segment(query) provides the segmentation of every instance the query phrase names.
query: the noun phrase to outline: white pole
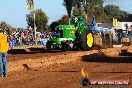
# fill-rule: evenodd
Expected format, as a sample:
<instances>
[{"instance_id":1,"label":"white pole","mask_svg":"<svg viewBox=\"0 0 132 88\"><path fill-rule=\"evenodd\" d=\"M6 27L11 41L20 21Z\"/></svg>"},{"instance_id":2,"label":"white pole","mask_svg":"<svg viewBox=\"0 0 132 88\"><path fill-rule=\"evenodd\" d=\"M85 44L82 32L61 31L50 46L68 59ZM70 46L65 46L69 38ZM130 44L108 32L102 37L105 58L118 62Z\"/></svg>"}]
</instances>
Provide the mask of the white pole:
<instances>
[{"instance_id":1,"label":"white pole","mask_svg":"<svg viewBox=\"0 0 132 88\"><path fill-rule=\"evenodd\" d=\"M70 16L69 18L69 26L70 24Z\"/></svg>"},{"instance_id":2,"label":"white pole","mask_svg":"<svg viewBox=\"0 0 132 88\"><path fill-rule=\"evenodd\" d=\"M36 29L35 18L35 10L34 12L34 26L35 38L35 45L37 45L37 41L36 34Z\"/></svg>"},{"instance_id":3,"label":"white pole","mask_svg":"<svg viewBox=\"0 0 132 88\"><path fill-rule=\"evenodd\" d=\"M84 5L85 5L84 9L84 13L86 21L87 23L87 10L85 13L86 4L87 4L86 0L85 0Z\"/></svg>"}]
</instances>

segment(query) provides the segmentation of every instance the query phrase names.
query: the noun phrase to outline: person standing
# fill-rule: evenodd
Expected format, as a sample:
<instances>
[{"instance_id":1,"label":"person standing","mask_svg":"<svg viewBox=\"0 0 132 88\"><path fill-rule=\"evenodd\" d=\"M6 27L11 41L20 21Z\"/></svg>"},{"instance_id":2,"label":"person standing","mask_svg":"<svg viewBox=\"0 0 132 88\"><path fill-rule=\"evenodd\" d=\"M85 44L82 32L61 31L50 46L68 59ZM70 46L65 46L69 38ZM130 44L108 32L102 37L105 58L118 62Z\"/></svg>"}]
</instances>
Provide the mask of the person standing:
<instances>
[{"instance_id":1,"label":"person standing","mask_svg":"<svg viewBox=\"0 0 132 88\"><path fill-rule=\"evenodd\" d=\"M7 35L3 33L5 32L1 30L0 31L0 77L6 77L7 75L7 56L8 46Z\"/></svg>"}]
</instances>

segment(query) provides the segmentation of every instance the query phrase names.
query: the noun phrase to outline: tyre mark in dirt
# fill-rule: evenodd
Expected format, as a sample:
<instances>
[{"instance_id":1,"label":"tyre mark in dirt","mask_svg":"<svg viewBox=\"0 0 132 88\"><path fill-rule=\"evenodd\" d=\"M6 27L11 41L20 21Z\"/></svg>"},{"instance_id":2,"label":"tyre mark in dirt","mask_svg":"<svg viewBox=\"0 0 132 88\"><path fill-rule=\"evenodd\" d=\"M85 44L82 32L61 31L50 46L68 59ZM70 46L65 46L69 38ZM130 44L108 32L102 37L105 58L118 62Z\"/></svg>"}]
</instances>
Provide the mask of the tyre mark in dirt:
<instances>
[{"instance_id":1,"label":"tyre mark in dirt","mask_svg":"<svg viewBox=\"0 0 132 88\"><path fill-rule=\"evenodd\" d=\"M102 66L103 65L101 65L97 67L92 69L92 71L99 72L107 72L105 71L110 72L108 71L112 72L110 71L114 72L118 72L116 71L121 72L122 72L123 69L124 73L126 71L130 69L131 69L131 64L125 64L127 65L123 64L118 64L114 63L116 64L106 64ZM115 67L120 67L120 69L116 69ZM124 70L124 68L125 68L125 69Z\"/></svg>"},{"instance_id":2,"label":"tyre mark in dirt","mask_svg":"<svg viewBox=\"0 0 132 88\"><path fill-rule=\"evenodd\" d=\"M65 52L55 52L47 53L49 52L44 53L40 53L28 54L9 54L8 56L9 60L7 60L11 62L14 61L20 60L31 59L37 59L43 57L47 57L59 55L66 55L72 53L78 53L78 51L67 51ZM81 52L80 50L79 52Z\"/></svg>"},{"instance_id":3,"label":"tyre mark in dirt","mask_svg":"<svg viewBox=\"0 0 132 88\"><path fill-rule=\"evenodd\" d=\"M120 77L120 79L125 76L131 75L132 73L128 73L124 74L125 73L119 74L120 73L109 76L105 77L104 80L108 80L119 79ZM102 77L102 79L103 79L103 78Z\"/></svg>"},{"instance_id":4,"label":"tyre mark in dirt","mask_svg":"<svg viewBox=\"0 0 132 88\"><path fill-rule=\"evenodd\" d=\"M26 64L30 69L35 68L41 67L44 68L50 65L57 64L63 64L69 62L74 61L78 59L79 59L80 54L77 53L79 52L75 53L71 52L69 53L63 53L53 56L41 57L40 59L40 57L36 59L28 58L30 59L18 60L9 62L9 73L10 71L23 70L25 67L25 65L23 67L23 63L24 64Z\"/></svg>"}]
</instances>

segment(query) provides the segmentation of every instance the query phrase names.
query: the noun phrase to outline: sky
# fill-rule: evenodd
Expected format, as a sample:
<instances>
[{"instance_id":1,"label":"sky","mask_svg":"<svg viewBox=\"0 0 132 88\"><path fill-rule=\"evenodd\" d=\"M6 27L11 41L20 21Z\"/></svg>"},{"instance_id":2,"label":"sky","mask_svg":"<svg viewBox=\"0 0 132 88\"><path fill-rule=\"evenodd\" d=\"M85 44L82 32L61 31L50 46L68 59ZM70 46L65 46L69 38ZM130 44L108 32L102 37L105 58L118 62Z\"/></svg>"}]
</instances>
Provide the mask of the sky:
<instances>
[{"instance_id":1,"label":"sky","mask_svg":"<svg viewBox=\"0 0 132 88\"><path fill-rule=\"evenodd\" d=\"M11 26L16 27L26 28L27 26L26 18L26 14L30 13L30 11L28 11L26 2L25 1L27 0L1 0L0 5L0 21L4 21L11 25ZM62 7L63 0L34 0L35 4L35 10L39 8L40 8L45 12L49 19L48 25L49 24L54 21L59 19L60 18L65 14L67 14L66 11L65 7L63 5ZM106 2L105 1L104 5L109 4L121 5L120 6L121 9L130 13L132 13L132 7L131 9L132 4L132 0L105 0Z\"/></svg>"}]
</instances>

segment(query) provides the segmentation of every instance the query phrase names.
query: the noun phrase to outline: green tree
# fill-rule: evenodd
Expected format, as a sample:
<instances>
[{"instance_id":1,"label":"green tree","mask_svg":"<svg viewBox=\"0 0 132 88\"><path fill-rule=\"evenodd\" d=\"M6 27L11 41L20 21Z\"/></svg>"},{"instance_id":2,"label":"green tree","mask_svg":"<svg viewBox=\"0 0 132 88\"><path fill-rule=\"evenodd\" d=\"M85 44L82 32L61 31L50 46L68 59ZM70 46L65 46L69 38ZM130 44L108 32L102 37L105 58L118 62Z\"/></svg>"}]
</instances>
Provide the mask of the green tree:
<instances>
[{"instance_id":1,"label":"green tree","mask_svg":"<svg viewBox=\"0 0 132 88\"><path fill-rule=\"evenodd\" d=\"M113 5L106 5L104 8L104 10L106 14L109 18L110 20L111 18L111 22L113 17L118 19L120 21L127 21L129 14L127 12L120 10L119 6Z\"/></svg>"},{"instance_id":2,"label":"green tree","mask_svg":"<svg viewBox=\"0 0 132 88\"><path fill-rule=\"evenodd\" d=\"M61 19L58 20L59 24L63 25L68 24L68 15L63 15Z\"/></svg>"},{"instance_id":3,"label":"green tree","mask_svg":"<svg viewBox=\"0 0 132 88\"><path fill-rule=\"evenodd\" d=\"M41 32L47 30L48 17L46 15L41 9L38 9L36 10L35 21L37 29L37 31ZM34 27L34 23L33 12L31 12L31 13L26 15L26 19L29 27L30 25L33 29Z\"/></svg>"},{"instance_id":4,"label":"green tree","mask_svg":"<svg viewBox=\"0 0 132 88\"><path fill-rule=\"evenodd\" d=\"M3 20L0 24L0 28L3 29L9 29L11 26L5 22Z\"/></svg>"},{"instance_id":5,"label":"green tree","mask_svg":"<svg viewBox=\"0 0 132 88\"><path fill-rule=\"evenodd\" d=\"M73 15L81 13L83 14L83 12L87 13L88 17L88 23L91 22L93 16L97 16L96 17L97 22L111 22L113 17L117 18L119 21L130 21L131 17L131 15L124 11L120 10L119 6L111 5L107 5L104 7L103 8L103 3L107 1L108 0L73 0L72 2L72 6L73 8L74 6ZM68 0L64 0L64 2L66 1L70 1ZM64 6L66 6L65 3Z\"/></svg>"},{"instance_id":6,"label":"green tree","mask_svg":"<svg viewBox=\"0 0 132 88\"><path fill-rule=\"evenodd\" d=\"M87 13L88 17L88 22L91 22L93 16L96 16L97 22L102 22L107 21L108 17L107 19L107 16L104 11L103 5L104 1L102 0L73 0L73 2L72 6L74 6L73 15L76 13L77 14L82 15L84 12Z\"/></svg>"},{"instance_id":7,"label":"green tree","mask_svg":"<svg viewBox=\"0 0 132 88\"><path fill-rule=\"evenodd\" d=\"M84 10L88 15L88 22L91 22L93 16L97 16L96 17L97 22L103 22L107 20L107 17L104 11L103 6L104 1L102 0L86 0L87 1L85 6L84 4Z\"/></svg>"},{"instance_id":8,"label":"green tree","mask_svg":"<svg viewBox=\"0 0 132 88\"><path fill-rule=\"evenodd\" d=\"M0 24L0 29L5 30L9 32L13 31L15 28L11 26L7 23L3 21L1 21Z\"/></svg>"},{"instance_id":9,"label":"green tree","mask_svg":"<svg viewBox=\"0 0 132 88\"><path fill-rule=\"evenodd\" d=\"M71 15L78 15L82 16L83 13L82 12L76 5L73 10L73 14Z\"/></svg>"},{"instance_id":10,"label":"green tree","mask_svg":"<svg viewBox=\"0 0 132 88\"><path fill-rule=\"evenodd\" d=\"M129 14L128 19L128 21L132 22L132 14Z\"/></svg>"},{"instance_id":11,"label":"green tree","mask_svg":"<svg viewBox=\"0 0 132 88\"><path fill-rule=\"evenodd\" d=\"M73 0L73 6L77 6L77 8L81 8L83 3L85 0Z\"/></svg>"},{"instance_id":12,"label":"green tree","mask_svg":"<svg viewBox=\"0 0 132 88\"><path fill-rule=\"evenodd\" d=\"M113 5L106 5L104 8L104 10L107 16L108 15L110 17L120 16L125 17L127 14L127 12L120 10L119 6Z\"/></svg>"}]
</instances>

